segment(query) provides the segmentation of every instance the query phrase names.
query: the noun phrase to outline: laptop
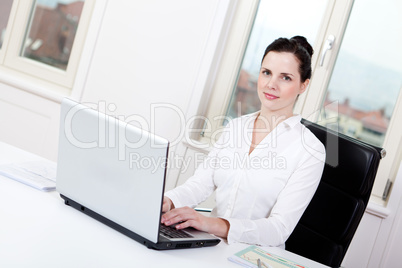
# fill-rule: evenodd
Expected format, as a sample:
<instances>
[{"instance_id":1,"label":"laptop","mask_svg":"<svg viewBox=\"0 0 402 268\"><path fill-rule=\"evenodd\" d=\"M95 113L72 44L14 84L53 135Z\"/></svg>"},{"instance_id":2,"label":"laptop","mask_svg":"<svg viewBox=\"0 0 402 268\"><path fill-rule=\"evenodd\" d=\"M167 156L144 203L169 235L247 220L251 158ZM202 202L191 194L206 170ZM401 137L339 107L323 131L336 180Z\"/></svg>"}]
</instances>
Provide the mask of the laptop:
<instances>
[{"instance_id":1,"label":"laptop","mask_svg":"<svg viewBox=\"0 0 402 268\"><path fill-rule=\"evenodd\" d=\"M61 105L61 113L56 188L62 198L66 204L130 237L149 248L160 249L172 249L216 246L221 240L213 235L190 228L183 230L177 237L175 228L168 228L167 234L162 234L161 215L167 167L169 143L166 139L119 120L75 101L65 98Z\"/></svg>"}]
</instances>

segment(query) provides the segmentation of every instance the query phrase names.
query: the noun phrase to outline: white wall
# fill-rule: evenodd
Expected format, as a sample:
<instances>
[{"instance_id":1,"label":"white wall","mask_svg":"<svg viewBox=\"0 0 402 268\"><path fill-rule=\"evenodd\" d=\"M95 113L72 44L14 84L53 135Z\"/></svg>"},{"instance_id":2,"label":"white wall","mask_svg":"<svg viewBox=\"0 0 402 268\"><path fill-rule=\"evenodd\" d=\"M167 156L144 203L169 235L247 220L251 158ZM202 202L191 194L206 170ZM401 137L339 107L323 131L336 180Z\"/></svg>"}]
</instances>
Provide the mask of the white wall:
<instances>
[{"instance_id":1,"label":"white wall","mask_svg":"<svg viewBox=\"0 0 402 268\"><path fill-rule=\"evenodd\" d=\"M212 54L206 55L205 51L209 45L216 45L218 36L211 36L212 28L222 28L222 21L217 15L224 15L228 5L228 1L219 2L215 0L199 1L175 0L177 1L123 1L109 1L103 20L102 28L96 45L82 100L84 102L96 102L105 100L109 103L113 103L117 105L116 115L139 115L144 118L147 123L154 126L155 133L173 141L177 139L183 127L179 117L180 113L186 114L195 90L203 90L205 81L201 81L201 88L196 84L198 76L204 76L209 69L201 69L204 61L211 61ZM156 118L151 118L151 104L155 104L166 103L173 107L155 109Z\"/></svg>"},{"instance_id":2,"label":"white wall","mask_svg":"<svg viewBox=\"0 0 402 268\"><path fill-rule=\"evenodd\" d=\"M57 156L58 130L60 104L19 89L4 83L0 83L0 140L52 160L56 160Z\"/></svg>"},{"instance_id":3,"label":"white wall","mask_svg":"<svg viewBox=\"0 0 402 268\"><path fill-rule=\"evenodd\" d=\"M168 139L171 143L171 153L175 152L182 140L187 119L196 114L202 98L213 78L210 72L218 57L217 50L221 47L226 23L230 18L233 4L228 1L218 1L214 0L200 1L177 0L173 1L109 1L102 21L102 25L93 54L91 65L86 81L81 101L95 103L102 101L115 105L116 111L105 111L111 114L124 116L128 121L149 129L150 131ZM173 187L177 176L174 169L169 169L168 188Z\"/></svg>"}]
</instances>

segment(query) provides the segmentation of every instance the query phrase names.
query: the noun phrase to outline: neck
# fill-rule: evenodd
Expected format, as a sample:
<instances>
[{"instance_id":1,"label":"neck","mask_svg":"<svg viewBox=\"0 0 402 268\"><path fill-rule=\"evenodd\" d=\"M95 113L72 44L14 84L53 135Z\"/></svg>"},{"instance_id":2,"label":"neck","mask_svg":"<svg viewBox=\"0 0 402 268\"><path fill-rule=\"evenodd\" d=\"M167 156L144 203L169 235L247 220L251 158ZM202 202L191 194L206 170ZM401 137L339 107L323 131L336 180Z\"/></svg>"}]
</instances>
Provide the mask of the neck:
<instances>
[{"instance_id":1,"label":"neck","mask_svg":"<svg viewBox=\"0 0 402 268\"><path fill-rule=\"evenodd\" d=\"M273 129L280 123L288 118L289 118L293 116L293 111L283 112L284 111L276 112L268 111L262 107L259 114L258 115L257 120L261 120L265 122L266 125L270 127L271 131Z\"/></svg>"}]
</instances>

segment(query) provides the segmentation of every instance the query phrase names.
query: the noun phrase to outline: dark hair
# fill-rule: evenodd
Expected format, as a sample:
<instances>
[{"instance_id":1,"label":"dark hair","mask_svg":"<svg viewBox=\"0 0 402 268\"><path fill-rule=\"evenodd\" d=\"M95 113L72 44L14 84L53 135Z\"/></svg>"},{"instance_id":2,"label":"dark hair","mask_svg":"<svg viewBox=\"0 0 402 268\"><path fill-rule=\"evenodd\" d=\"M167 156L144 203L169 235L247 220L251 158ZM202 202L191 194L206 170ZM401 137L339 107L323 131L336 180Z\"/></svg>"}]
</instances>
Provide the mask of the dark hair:
<instances>
[{"instance_id":1,"label":"dark hair","mask_svg":"<svg viewBox=\"0 0 402 268\"><path fill-rule=\"evenodd\" d=\"M299 72L301 77L301 81L303 82L311 78L311 72L312 74L311 65L311 58L314 52L313 49L305 37L301 36L295 36L290 39L284 38L278 38L267 47L263 56L262 61L263 61L266 55L271 51L276 52L286 52L293 53L299 62Z\"/></svg>"}]
</instances>

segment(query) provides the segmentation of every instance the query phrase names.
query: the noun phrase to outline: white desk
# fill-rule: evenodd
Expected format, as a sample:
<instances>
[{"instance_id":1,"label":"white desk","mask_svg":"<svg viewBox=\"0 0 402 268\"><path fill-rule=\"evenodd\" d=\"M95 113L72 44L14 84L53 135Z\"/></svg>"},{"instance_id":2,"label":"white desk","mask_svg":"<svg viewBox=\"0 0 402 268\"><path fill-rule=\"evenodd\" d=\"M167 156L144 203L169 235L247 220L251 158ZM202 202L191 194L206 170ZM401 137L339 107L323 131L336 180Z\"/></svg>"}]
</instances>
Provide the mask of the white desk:
<instances>
[{"instance_id":1,"label":"white desk","mask_svg":"<svg viewBox=\"0 0 402 268\"><path fill-rule=\"evenodd\" d=\"M159 267L242 267L227 260L228 257L248 246L244 244L237 244L229 245L223 241L217 247L163 251L152 250L78 211L65 205L57 192L42 192L11 179L0 176L0 267ZM0 164L15 161L34 160L38 157L0 142ZM271 252L311 268L324 266L302 257L278 248L265 248Z\"/></svg>"}]
</instances>

